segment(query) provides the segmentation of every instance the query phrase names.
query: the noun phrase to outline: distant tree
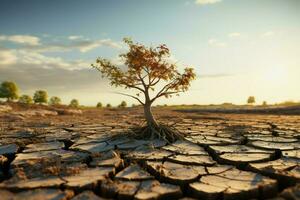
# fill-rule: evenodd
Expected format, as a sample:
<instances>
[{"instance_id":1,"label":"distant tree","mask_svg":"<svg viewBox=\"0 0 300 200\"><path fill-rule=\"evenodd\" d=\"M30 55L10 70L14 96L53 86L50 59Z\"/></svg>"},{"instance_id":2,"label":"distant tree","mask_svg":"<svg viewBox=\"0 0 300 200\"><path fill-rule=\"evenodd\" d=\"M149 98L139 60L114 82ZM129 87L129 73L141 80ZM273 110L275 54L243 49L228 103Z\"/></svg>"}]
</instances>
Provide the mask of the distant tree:
<instances>
[{"instance_id":1,"label":"distant tree","mask_svg":"<svg viewBox=\"0 0 300 200\"><path fill-rule=\"evenodd\" d=\"M27 95L24 95L20 96L20 97L18 101L19 103L28 104L32 104L33 102L33 98L32 100L31 96Z\"/></svg>"},{"instance_id":2,"label":"distant tree","mask_svg":"<svg viewBox=\"0 0 300 200\"><path fill-rule=\"evenodd\" d=\"M118 107L120 108L124 108L127 107L127 103L124 101L122 101Z\"/></svg>"},{"instance_id":3,"label":"distant tree","mask_svg":"<svg viewBox=\"0 0 300 200\"><path fill-rule=\"evenodd\" d=\"M13 100L18 99L18 88L16 84L16 83L9 81L5 81L1 83L0 90L0 98L6 98L8 102L9 101Z\"/></svg>"},{"instance_id":4,"label":"distant tree","mask_svg":"<svg viewBox=\"0 0 300 200\"><path fill-rule=\"evenodd\" d=\"M136 104L132 104L131 107L136 107Z\"/></svg>"},{"instance_id":5,"label":"distant tree","mask_svg":"<svg viewBox=\"0 0 300 200\"><path fill-rule=\"evenodd\" d=\"M51 97L49 101L49 105L60 105L61 103L61 99L58 97L56 96L52 96L54 97Z\"/></svg>"},{"instance_id":6,"label":"distant tree","mask_svg":"<svg viewBox=\"0 0 300 200\"><path fill-rule=\"evenodd\" d=\"M48 101L48 93L46 91L42 90L37 90L34 94L33 99L35 103L47 103Z\"/></svg>"},{"instance_id":7,"label":"distant tree","mask_svg":"<svg viewBox=\"0 0 300 200\"><path fill-rule=\"evenodd\" d=\"M233 104L231 103L224 102L226 103L222 103L221 106L233 106Z\"/></svg>"},{"instance_id":8,"label":"distant tree","mask_svg":"<svg viewBox=\"0 0 300 200\"><path fill-rule=\"evenodd\" d=\"M262 105L265 106L267 106L267 102L265 101L263 101Z\"/></svg>"},{"instance_id":9,"label":"distant tree","mask_svg":"<svg viewBox=\"0 0 300 200\"><path fill-rule=\"evenodd\" d=\"M107 77L110 81L111 85L118 87L122 87L126 89L131 89L136 91L135 95L120 93L121 94L131 97L144 106L144 115L148 126L142 128L140 132L151 138L156 136L164 139L169 142L182 138L182 134L175 130L163 125L160 125L155 119L151 110L151 106L156 99L163 97L169 98L181 92L184 92L188 90L191 82L196 77L193 68L186 67L183 73L180 73L177 69L176 64L170 62L170 52L168 48L165 44L154 47L147 47L139 43L135 43L130 39L124 37L124 41L128 46L130 50L126 53L120 55L127 67L125 70L115 65L107 59L99 58L96 61L92 66L100 72L101 72L102 76Z\"/></svg>"},{"instance_id":10,"label":"distant tree","mask_svg":"<svg viewBox=\"0 0 300 200\"><path fill-rule=\"evenodd\" d=\"M249 104L254 104L255 102L255 97L253 96L249 96L247 102Z\"/></svg>"},{"instance_id":11,"label":"distant tree","mask_svg":"<svg viewBox=\"0 0 300 200\"><path fill-rule=\"evenodd\" d=\"M72 99L70 102L69 106L74 108L78 108L79 106L79 101L76 99Z\"/></svg>"},{"instance_id":12,"label":"distant tree","mask_svg":"<svg viewBox=\"0 0 300 200\"><path fill-rule=\"evenodd\" d=\"M300 102L297 102L289 100L287 101L286 101L278 103L278 105L283 106L293 106L300 105Z\"/></svg>"},{"instance_id":13,"label":"distant tree","mask_svg":"<svg viewBox=\"0 0 300 200\"><path fill-rule=\"evenodd\" d=\"M98 102L96 106L98 108L102 108L103 107L101 102Z\"/></svg>"},{"instance_id":14,"label":"distant tree","mask_svg":"<svg viewBox=\"0 0 300 200\"><path fill-rule=\"evenodd\" d=\"M107 108L111 108L112 107L111 104L108 103L106 106Z\"/></svg>"}]
</instances>

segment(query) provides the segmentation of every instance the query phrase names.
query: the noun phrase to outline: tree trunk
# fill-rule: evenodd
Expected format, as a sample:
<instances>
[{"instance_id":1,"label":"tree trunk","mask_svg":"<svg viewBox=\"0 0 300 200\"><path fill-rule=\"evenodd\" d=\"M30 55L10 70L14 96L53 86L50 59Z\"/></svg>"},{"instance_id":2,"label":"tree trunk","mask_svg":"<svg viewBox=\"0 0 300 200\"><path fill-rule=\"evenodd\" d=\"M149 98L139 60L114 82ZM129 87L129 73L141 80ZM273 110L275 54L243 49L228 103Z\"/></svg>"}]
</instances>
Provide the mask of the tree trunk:
<instances>
[{"instance_id":1,"label":"tree trunk","mask_svg":"<svg viewBox=\"0 0 300 200\"><path fill-rule=\"evenodd\" d=\"M153 115L151 111L151 103L146 103L144 106L144 113L147 123L148 126L153 126L151 127L157 128L159 126L155 119L154 119Z\"/></svg>"}]
</instances>

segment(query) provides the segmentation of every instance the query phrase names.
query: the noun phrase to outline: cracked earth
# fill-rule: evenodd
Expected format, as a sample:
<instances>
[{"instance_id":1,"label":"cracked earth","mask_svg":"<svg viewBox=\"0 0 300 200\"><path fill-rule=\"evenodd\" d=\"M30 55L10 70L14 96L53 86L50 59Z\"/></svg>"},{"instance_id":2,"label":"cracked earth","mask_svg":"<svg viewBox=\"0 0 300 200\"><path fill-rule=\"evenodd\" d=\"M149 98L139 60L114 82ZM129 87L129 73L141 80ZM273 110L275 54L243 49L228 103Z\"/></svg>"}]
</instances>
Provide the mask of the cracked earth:
<instances>
[{"instance_id":1,"label":"cracked earth","mask_svg":"<svg viewBox=\"0 0 300 200\"><path fill-rule=\"evenodd\" d=\"M46 199L50 200L119 199L202 199L206 200L259 199L287 200L300 198L300 116L244 114L222 114L188 113L172 111L168 109L154 109L157 118L164 123L174 123L177 129L188 134L185 140L169 144L159 140L150 141L133 139L124 134L129 127L142 124L142 114L138 109L104 110L88 110L76 115L56 115L32 116L3 115L1 119L0 158L0 199Z\"/></svg>"}]
</instances>

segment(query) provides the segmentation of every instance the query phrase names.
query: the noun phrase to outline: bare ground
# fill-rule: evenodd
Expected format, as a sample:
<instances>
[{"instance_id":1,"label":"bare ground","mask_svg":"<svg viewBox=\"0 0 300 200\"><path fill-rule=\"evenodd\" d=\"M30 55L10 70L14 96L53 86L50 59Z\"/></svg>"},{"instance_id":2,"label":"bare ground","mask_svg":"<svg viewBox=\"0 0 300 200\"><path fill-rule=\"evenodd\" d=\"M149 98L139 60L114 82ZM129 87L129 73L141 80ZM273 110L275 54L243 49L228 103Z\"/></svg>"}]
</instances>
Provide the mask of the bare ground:
<instances>
[{"instance_id":1,"label":"bare ground","mask_svg":"<svg viewBox=\"0 0 300 200\"><path fill-rule=\"evenodd\" d=\"M83 109L81 114L77 112L67 112L68 108L64 107L55 108L40 105L28 106L16 104L11 104L12 110L0 113L1 136L0 141L0 194L3 199L125 199L217 199L299 199L300 179L300 116L277 112L274 114L206 112L197 110L186 112L164 108L154 108L153 112L158 120L166 124L175 125L177 129L188 134L185 140L169 144L159 140L148 141L129 138L126 132L129 128L144 123L142 110L138 108L116 109Z\"/></svg>"}]
</instances>

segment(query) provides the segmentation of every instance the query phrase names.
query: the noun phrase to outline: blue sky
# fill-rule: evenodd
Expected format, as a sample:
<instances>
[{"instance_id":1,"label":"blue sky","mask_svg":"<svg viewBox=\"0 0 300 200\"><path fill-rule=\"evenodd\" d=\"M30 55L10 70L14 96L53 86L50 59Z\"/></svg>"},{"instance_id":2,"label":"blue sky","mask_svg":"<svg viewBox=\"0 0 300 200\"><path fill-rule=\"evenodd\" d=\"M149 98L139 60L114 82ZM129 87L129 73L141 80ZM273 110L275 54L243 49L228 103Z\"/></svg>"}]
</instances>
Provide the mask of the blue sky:
<instances>
[{"instance_id":1,"label":"blue sky","mask_svg":"<svg viewBox=\"0 0 300 200\"><path fill-rule=\"evenodd\" d=\"M65 103L74 98L78 98L82 104L93 105L99 102L117 104L123 99L133 104L131 99L121 97L113 93L121 89L113 88L94 71L88 66L99 56L109 58L118 63L117 55L125 50L124 46L121 42L123 37L130 37L137 41L150 45L167 44L171 51L174 59L182 66L189 65L196 69L198 79L192 83L191 90L177 98L161 100L157 103L178 104L198 104L232 102L237 103L244 103L249 95L257 96L258 103L265 100L271 103L286 100L300 101L300 60L299 56L300 48L300 1L296 0L154 0L115 0L109 1L91 0L87 1L71 0L28 0L24 1L8 0L0 0L0 81L13 80L17 82L21 89L21 93L31 94L38 89L47 89L50 96L60 96Z\"/></svg>"}]
</instances>

